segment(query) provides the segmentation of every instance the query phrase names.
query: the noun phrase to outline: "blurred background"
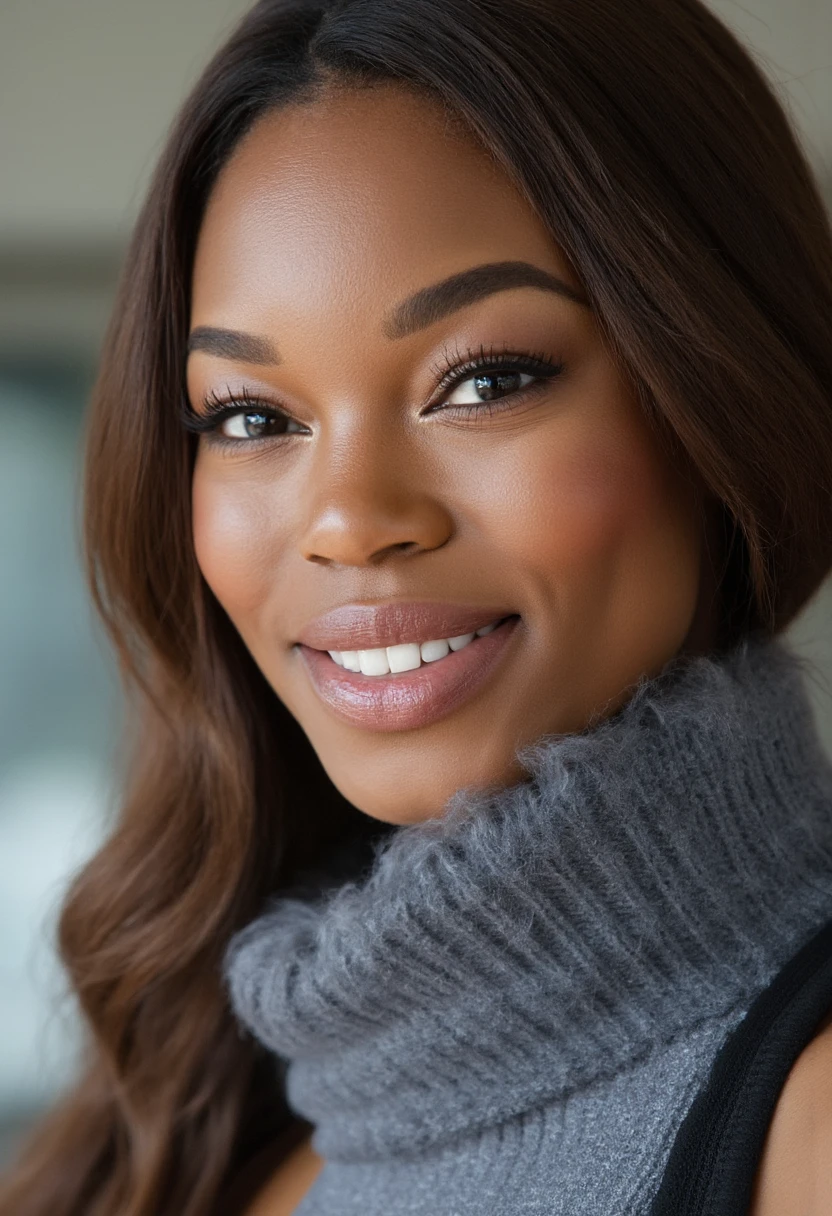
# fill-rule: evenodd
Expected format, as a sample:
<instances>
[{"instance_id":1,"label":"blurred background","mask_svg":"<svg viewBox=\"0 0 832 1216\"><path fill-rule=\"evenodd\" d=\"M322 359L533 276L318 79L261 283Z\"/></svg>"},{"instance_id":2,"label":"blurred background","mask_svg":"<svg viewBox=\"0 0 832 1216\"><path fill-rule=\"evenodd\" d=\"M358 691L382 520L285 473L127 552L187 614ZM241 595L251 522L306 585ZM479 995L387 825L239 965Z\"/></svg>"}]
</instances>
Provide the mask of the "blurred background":
<instances>
[{"instance_id":1,"label":"blurred background","mask_svg":"<svg viewBox=\"0 0 832 1216\"><path fill-rule=\"evenodd\" d=\"M84 410L126 240L167 127L204 62L249 3L241 0L0 0L0 1164L42 1108L71 1077L77 1031L51 947L56 910L70 876L98 844L117 798L116 753L121 716L118 684L110 655L93 619L81 573L78 538L79 443ZM719 0L712 5L754 50L786 103L828 199L832 203L832 6L828 0ZM828 585L790 633L794 646L814 660L812 691L823 736L832 751L832 588Z\"/></svg>"}]
</instances>

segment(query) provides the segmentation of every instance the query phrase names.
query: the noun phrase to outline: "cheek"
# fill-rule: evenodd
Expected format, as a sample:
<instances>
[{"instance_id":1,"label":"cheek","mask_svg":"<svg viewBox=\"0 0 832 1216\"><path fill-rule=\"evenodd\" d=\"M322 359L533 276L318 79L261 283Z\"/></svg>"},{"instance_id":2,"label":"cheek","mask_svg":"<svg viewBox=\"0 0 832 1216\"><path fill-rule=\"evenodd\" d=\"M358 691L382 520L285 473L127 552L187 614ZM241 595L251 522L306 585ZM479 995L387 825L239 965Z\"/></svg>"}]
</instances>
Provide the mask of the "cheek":
<instances>
[{"instance_id":1,"label":"cheek","mask_svg":"<svg viewBox=\"0 0 832 1216\"><path fill-rule=\"evenodd\" d=\"M631 617L655 611L683 615L695 595L698 576L698 530L691 494L654 443L637 422L628 423L625 415L623 424L603 432L578 421L518 445L500 465L497 483L490 481L492 503L501 503L498 514L491 509L491 534L499 536L499 546L512 554L517 567L536 572L540 592L559 613L588 613L586 620L615 612Z\"/></svg>"},{"instance_id":2,"label":"cheek","mask_svg":"<svg viewBox=\"0 0 832 1216\"><path fill-rule=\"evenodd\" d=\"M238 626L265 603L273 584L278 543L273 512L266 509L260 498L235 479L226 479L214 474L198 458L194 474L192 491L193 538L197 561L205 580L224 609Z\"/></svg>"}]
</instances>

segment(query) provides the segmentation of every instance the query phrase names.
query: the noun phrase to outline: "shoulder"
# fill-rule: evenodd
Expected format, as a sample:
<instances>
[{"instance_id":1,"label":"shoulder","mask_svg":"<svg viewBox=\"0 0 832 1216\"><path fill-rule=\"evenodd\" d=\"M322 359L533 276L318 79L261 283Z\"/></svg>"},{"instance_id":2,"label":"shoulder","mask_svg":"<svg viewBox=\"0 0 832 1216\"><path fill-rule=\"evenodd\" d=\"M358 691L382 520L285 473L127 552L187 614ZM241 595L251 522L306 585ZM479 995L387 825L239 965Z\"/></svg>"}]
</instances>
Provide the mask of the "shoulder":
<instances>
[{"instance_id":1,"label":"shoulder","mask_svg":"<svg viewBox=\"0 0 832 1216\"><path fill-rule=\"evenodd\" d=\"M829 1216L832 1191L832 1010L796 1060L781 1091L768 1132L756 1177L752 1201L748 1216Z\"/></svg>"},{"instance_id":2,"label":"shoulder","mask_svg":"<svg viewBox=\"0 0 832 1216\"><path fill-rule=\"evenodd\" d=\"M244 1216L291 1216L312 1185L325 1163L312 1147L310 1130L289 1152L259 1190L250 1206L245 1208Z\"/></svg>"}]
</instances>

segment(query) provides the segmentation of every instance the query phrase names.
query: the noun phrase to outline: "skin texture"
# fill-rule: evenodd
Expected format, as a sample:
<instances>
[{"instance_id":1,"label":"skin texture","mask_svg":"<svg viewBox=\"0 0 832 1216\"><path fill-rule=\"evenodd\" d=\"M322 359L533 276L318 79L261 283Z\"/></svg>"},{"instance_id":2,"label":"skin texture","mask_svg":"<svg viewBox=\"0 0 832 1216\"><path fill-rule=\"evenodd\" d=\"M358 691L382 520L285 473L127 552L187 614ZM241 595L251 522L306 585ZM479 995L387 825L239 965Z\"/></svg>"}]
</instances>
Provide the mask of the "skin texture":
<instances>
[{"instance_id":1,"label":"skin texture","mask_svg":"<svg viewBox=\"0 0 832 1216\"><path fill-rule=\"evenodd\" d=\"M540 220L495 164L430 102L386 85L364 92L338 92L259 120L221 174L202 226L194 270L192 327L221 327L257 337L253 352L194 350L188 364L189 399L198 414L208 397L242 396L289 414L288 436L223 448L201 438L193 479L194 542L201 571L271 685L301 725L336 787L363 812L390 823L415 822L437 814L453 792L466 785L506 784L521 776L513 761L514 748L547 732L579 730L618 709L641 674L656 674L677 652L709 649L716 631L713 507L695 476L667 458L606 347L591 309L538 287L511 288L468 305L403 338L385 337L383 320L406 295L474 265L520 259L557 275L581 295L581 283ZM502 664L473 700L429 727L403 732L375 732L344 724L320 702L294 644L304 623L336 606L393 599L511 605L523 618ZM772 1124L751 1216L828 1216L832 1038L827 1030L797 1063ZM443 354L458 363L482 348L542 354L565 367L559 376L493 415L433 410ZM304 1136L253 1200L249 1216L290 1216L324 1164ZM471 379L441 396L441 403L477 400ZM277 347L280 363L264 363L264 347Z\"/></svg>"},{"instance_id":2,"label":"skin texture","mask_svg":"<svg viewBox=\"0 0 832 1216\"><path fill-rule=\"evenodd\" d=\"M667 459L605 345L590 307L537 287L513 287L470 304L403 338L383 335L384 317L408 294L475 265L521 259L558 276L583 295L578 279L536 213L490 157L446 120L434 103L385 85L369 91L328 91L322 99L265 116L251 130L219 176L201 229L193 277L192 326L241 330L278 349L278 365L195 349L188 360L189 403L199 413L206 398L241 395L291 416L289 427L255 445L218 446L201 436L193 481L194 543L202 573L274 690L299 722L336 787L361 811L392 824L434 817L458 787L510 783L522 776L513 750L547 732L577 730L620 707L640 674L656 674L677 651L707 646L713 631L713 574L704 556L707 513L698 484ZM341 604L439 600L514 609L522 618L500 666L472 700L424 728L380 733L342 722L320 701L294 644L304 623ZM493 346L564 363L563 373L487 415L459 404L481 401L471 379L436 398L444 355L456 364ZM427 408L452 401L457 411Z\"/></svg>"},{"instance_id":3,"label":"skin texture","mask_svg":"<svg viewBox=\"0 0 832 1216\"><path fill-rule=\"evenodd\" d=\"M749 1216L829 1216L832 1211L832 1013L823 1021L816 1035L797 1059L779 1096L760 1160Z\"/></svg>"}]
</instances>

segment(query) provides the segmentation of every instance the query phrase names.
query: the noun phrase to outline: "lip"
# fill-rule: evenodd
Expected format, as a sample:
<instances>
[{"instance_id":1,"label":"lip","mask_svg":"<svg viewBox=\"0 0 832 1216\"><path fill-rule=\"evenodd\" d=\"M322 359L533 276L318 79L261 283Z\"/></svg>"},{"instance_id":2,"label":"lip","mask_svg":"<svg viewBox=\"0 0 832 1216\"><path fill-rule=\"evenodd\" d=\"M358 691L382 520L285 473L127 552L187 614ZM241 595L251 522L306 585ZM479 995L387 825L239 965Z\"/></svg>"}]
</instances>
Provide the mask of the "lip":
<instances>
[{"instance_id":1,"label":"lip","mask_svg":"<svg viewBox=\"0 0 832 1216\"><path fill-rule=\"evenodd\" d=\"M374 649L410 642L422 642L464 635L516 612L513 606L486 607L427 601L405 602L388 601L377 605L357 604L345 605L329 612L308 623L298 636L297 641L304 646L320 651Z\"/></svg>"},{"instance_id":2,"label":"lip","mask_svg":"<svg viewBox=\"0 0 832 1216\"><path fill-rule=\"evenodd\" d=\"M520 618L514 614L490 633L476 638L461 650L453 651L441 660L425 664L415 670L383 676L368 676L341 668L326 652L301 643L298 648L314 686L322 700L336 715L349 724L377 731L388 732L422 728L450 714L473 697L494 673L504 657ZM450 633L431 636L457 636Z\"/></svg>"}]
</instances>

